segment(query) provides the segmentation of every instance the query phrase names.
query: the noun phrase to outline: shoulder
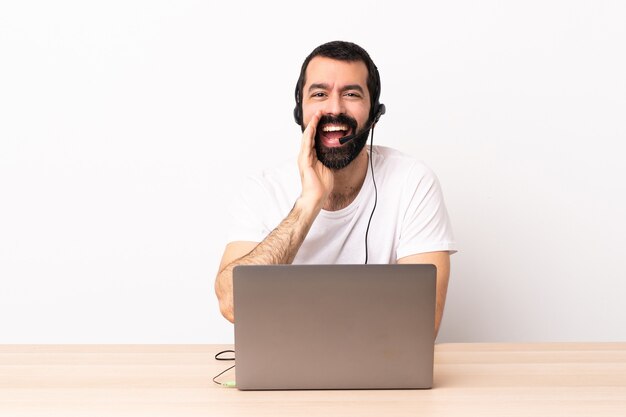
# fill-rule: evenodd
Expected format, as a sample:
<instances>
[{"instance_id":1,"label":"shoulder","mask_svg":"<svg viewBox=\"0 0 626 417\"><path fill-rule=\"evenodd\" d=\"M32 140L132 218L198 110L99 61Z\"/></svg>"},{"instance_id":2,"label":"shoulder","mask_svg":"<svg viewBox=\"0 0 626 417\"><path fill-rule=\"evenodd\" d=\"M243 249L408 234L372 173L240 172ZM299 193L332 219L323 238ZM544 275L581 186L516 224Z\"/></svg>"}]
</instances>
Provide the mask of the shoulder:
<instances>
[{"instance_id":1,"label":"shoulder","mask_svg":"<svg viewBox=\"0 0 626 417\"><path fill-rule=\"evenodd\" d=\"M297 163L292 157L291 159L281 161L270 167L261 170L255 173L247 175L245 178L245 183L252 184L268 189L289 187L293 184L295 179L297 185L298 176Z\"/></svg>"},{"instance_id":2,"label":"shoulder","mask_svg":"<svg viewBox=\"0 0 626 417\"><path fill-rule=\"evenodd\" d=\"M240 190L244 197L243 198L253 205L261 205L268 204L272 206L277 205L282 208L291 206L300 192L301 185L296 161L292 158L278 163L271 167L262 170L256 173L245 176L242 180Z\"/></svg>"},{"instance_id":3,"label":"shoulder","mask_svg":"<svg viewBox=\"0 0 626 417\"><path fill-rule=\"evenodd\" d=\"M392 176L398 180L403 180L413 184L421 182L423 180L436 181L436 176L432 169L425 163L421 160L413 156L407 154L395 149L383 146L374 146L372 154L376 171Z\"/></svg>"}]
</instances>

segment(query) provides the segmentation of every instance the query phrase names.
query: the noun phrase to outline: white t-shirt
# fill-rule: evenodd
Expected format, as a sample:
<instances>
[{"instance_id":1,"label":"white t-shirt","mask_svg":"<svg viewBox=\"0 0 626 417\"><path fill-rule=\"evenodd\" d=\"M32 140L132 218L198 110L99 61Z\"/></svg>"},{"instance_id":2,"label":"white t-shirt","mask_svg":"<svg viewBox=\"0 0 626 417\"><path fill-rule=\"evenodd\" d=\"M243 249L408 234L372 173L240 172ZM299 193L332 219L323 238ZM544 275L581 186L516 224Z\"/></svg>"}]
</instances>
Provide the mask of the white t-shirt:
<instances>
[{"instance_id":1,"label":"white t-shirt","mask_svg":"<svg viewBox=\"0 0 626 417\"><path fill-rule=\"evenodd\" d=\"M374 146L373 154L374 176L378 191L378 202L372 218L368 236L368 264L391 264L403 257L424 252L443 251L456 252L456 245L439 183L434 173L420 161L391 148ZM277 167L266 170L259 175L248 177L231 211L231 225L228 240L260 242L288 216L301 192L301 183L296 159ZM365 262L365 237L368 221L374 205L375 193L371 172L368 165L367 176L356 198L349 206L337 211L320 211L294 260L293 264L359 264Z\"/></svg>"}]
</instances>

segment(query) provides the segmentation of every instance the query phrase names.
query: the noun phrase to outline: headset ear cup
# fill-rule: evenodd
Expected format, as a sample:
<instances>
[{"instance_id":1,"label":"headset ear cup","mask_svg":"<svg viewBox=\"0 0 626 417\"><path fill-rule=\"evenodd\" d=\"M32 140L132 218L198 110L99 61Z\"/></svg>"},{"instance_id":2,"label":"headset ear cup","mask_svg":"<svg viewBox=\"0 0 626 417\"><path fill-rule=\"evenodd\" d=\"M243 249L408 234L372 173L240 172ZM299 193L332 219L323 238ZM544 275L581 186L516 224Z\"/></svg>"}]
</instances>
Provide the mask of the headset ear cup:
<instances>
[{"instance_id":1,"label":"headset ear cup","mask_svg":"<svg viewBox=\"0 0 626 417\"><path fill-rule=\"evenodd\" d=\"M375 108L373 114L372 123L377 123L382 115L386 113L386 108L384 104L380 103L375 106Z\"/></svg>"},{"instance_id":2,"label":"headset ear cup","mask_svg":"<svg viewBox=\"0 0 626 417\"><path fill-rule=\"evenodd\" d=\"M376 118L375 119L377 123L379 119L380 119L380 117L386 113L386 108L384 104L380 103L378 107Z\"/></svg>"},{"instance_id":3,"label":"headset ear cup","mask_svg":"<svg viewBox=\"0 0 626 417\"><path fill-rule=\"evenodd\" d=\"M293 110L293 117L296 121L296 124L302 126L302 107L300 104L296 104L296 106Z\"/></svg>"},{"instance_id":4,"label":"headset ear cup","mask_svg":"<svg viewBox=\"0 0 626 417\"><path fill-rule=\"evenodd\" d=\"M298 125L302 125L301 119L301 115L300 108L299 104L296 104L293 113L295 121Z\"/></svg>"},{"instance_id":5,"label":"headset ear cup","mask_svg":"<svg viewBox=\"0 0 626 417\"><path fill-rule=\"evenodd\" d=\"M302 110L300 92L300 85L301 81L299 79L296 85L294 94L295 98L295 105L293 113L295 122L302 127L303 123L302 118Z\"/></svg>"}]
</instances>

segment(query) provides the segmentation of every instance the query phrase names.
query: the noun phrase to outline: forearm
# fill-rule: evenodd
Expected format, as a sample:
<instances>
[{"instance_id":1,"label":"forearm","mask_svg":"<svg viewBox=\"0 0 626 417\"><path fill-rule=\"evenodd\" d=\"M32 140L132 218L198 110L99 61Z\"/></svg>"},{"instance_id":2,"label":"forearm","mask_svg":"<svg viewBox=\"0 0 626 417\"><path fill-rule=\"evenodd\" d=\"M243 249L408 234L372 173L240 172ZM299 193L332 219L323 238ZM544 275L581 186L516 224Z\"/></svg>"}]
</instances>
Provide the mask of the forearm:
<instances>
[{"instance_id":1,"label":"forearm","mask_svg":"<svg viewBox=\"0 0 626 417\"><path fill-rule=\"evenodd\" d=\"M215 288L222 313L229 321L234 322L233 301L233 280L232 275L234 267L243 265L290 264L294 259L312 224L320 210L317 207L305 204L300 198L287 217L261 242L247 254L224 266L219 272L216 279Z\"/></svg>"},{"instance_id":2,"label":"forearm","mask_svg":"<svg viewBox=\"0 0 626 417\"><path fill-rule=\"evenodd\" d=\"M228 265L231 269L236 265L290 264L293 261L317 214L296 204L287 217L260 243L247 255Z\"/></svg>"}]
</instances>

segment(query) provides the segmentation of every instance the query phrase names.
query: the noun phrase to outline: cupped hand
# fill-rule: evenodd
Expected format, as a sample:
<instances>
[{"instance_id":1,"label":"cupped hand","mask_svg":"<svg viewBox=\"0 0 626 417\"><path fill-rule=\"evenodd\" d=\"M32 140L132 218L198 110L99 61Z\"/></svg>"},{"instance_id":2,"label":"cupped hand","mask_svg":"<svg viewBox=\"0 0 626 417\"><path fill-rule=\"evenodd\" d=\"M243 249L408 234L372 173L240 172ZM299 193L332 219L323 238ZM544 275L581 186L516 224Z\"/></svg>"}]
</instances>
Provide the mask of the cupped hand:
<instances>
[{"instance_id":1,"label":"cupped hand","mask_svg":"<svg viewBox=\"0 0 626 417\"><path fill-rule=\"evenodd\" d=\"M302 136L301 147L298 159L298 163L302 185L301 201L311 208L319 210L323 207L333 188L334 178L332 171L321 163L318 159L314 145L317 125L322 114L319 110L312 117L304 131Z\"/></svg>"}]
</instances>

